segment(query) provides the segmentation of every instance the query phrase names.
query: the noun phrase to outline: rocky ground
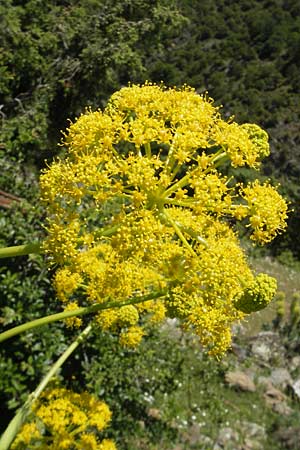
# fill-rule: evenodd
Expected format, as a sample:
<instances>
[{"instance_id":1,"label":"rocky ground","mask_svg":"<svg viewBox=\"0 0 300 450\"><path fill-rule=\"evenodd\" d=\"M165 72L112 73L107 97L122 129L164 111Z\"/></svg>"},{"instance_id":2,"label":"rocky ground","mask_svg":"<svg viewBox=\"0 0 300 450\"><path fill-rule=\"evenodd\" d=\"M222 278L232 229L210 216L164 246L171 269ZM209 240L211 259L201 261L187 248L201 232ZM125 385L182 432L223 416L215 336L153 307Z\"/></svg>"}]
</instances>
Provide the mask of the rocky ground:
<instances>
[{"instance_id":1,"label":"rocky ground","mask_svg":"<svg viewBox=\"0 0 300 450\"><path fill-rule=\"evenodd\" d=\"M232 391L232 400L228 401L232 409L236 408L238 413L234 421L220 424L219 431L214 439L207 435L201 424L194 423L189 430L184 432L182 436L183 442L175 447L176 450L198 449L217 450L254 450L281 449L300 450L300 357L294 349L292 351L280 331L262 331L254 336L249 337L240 335L239 340L233 344L232 354L224 363L224 384L223 388ZM248 408L252 407L252 419L245 420L244 407L244 399L246 395L248 402Z\"/></svg>"}]
</instances>

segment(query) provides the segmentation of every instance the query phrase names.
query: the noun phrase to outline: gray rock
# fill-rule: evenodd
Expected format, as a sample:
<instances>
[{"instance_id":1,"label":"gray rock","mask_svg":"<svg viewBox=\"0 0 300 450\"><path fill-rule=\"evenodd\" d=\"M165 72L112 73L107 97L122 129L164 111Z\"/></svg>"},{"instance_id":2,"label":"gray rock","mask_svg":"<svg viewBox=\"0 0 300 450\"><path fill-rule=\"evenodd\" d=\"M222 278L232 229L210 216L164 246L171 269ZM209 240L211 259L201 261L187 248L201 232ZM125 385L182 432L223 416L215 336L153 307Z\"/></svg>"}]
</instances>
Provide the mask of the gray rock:
<instances>
[{"instance_id":1,"label":"gray rock","mask_svg":"<svg viewBox=\"0 0 300 450\"><path fill-rule=\"evenodd\" d=\"M294 382L293 382L291 386L292 386L292 389L297 398L300 399L300 379L299 379Z\"/></svg>"},{"instance_id":2,"label":"gray rock","mask_svg":"<svg viewBox=\"0 0 300 450\"><path fill-rule=\"evenodd\" d=\"M244 391L254 392L256 389L255 385L252 379L244 372L237 370L235 371L228 371L225 375L225 380L229 385L233 387L241 390Z\"/></svg>"},{"instance_id":3,"label":"gray rock","mask_svg":"<svg viewBox=\"0 0 300 450\"><path fill-rule=\"evenodd\" d=\"M251 339L261 339L265 340L269 342L277 342L277 344L280 340L280 337L278 333L273 331L261 331L255 336Z\"/></svg>"},{"instance_id":4,"label":"gray rock","mask_svg":"<svg viewBox=\"0 0 300 450\"><path fill-rule=\"evenodd\" d=\"M252 354L256 357L258 363L259 363L263 366L269 365L271 363L269 362L284 365L284 355L285 351L280 339L279 333L271 332L260 332L255 336L251 338L251 350Z\"/></svg>"},{"instance_id":5,"label":"gray rock","mask_svg":"<svg viewBox=\"0 0 300 450\"><path fill-rule=\"evenodd\" d=\"M292 379L290 374L288 370L284 368L276 368L271 372L270 376L270 380L273 385L276 386L283 388L286 388L287 386L292 384Z\"/></svg>"},{"instance_id":6,"label":"gray rock","mask_svg":"<svg viewBox=\"0 0 300 450\"><path fill-rule=\"evenodd\" d=\"M265 439L266 437L266 432L264 427L253 422L243 421L240 425L241 430L242 430L244 435L249 436L247 437L252 438L254 437L260 439Z\"/></svg>"},{"instance_id":7,"label":"gray rock","mask_svg":"<svg viewBox=\"0 0 300 450\"><path fill-rule=\"evenodd\" d=\"M264 386L268 387L271 383L270 377L262 376L258 376L257 379L257 384Z\"/></svg>"},{"instance_id":8,"label":"gray rock","mask_svg":"<svg viewBox=\"0 0 300 450\"><path fill-rule=\"evenodd\" d=\"M266 437L266 431L264 427L254 422L242 421L244 422L240 422L240 426L241 434L243 437L243 444L240 450L260 450L264 449L264 444Z\"/></svg>"},{"instance_id":9,"label":"gray rock","mask_svg":"<svg viewBox=\"0 0 300 450\"><path fill-rule=\"evenodd\" d=\"M202 428L200 424L194 423L188 430L183 432L181 436L183 436L181 438L184 442L186 444L190 447L194 447L196 445L200 447L198 448L207 448L208 445L211 449L214 441L209 437L203 434L202 433Z\"/></svg>"},{"instance_id":10,"label":"gray rock","mask_svg":"<svg viewBox=\"0 0 300 450\"><path fill-rule=\"evenodd\" d=\"M276 432L276 436L279 441L279 442L283 443L282 448L289 450L294 450L299 449L300 435L300 428L298 427L282 427Z\"/></svg>"},{"instance_id":11,"label":"gray rock","mask_svg":"<svg viewBox=\"0 0 300 450\"><path fill-rule=\"evenodd\" d=\"M280 402L276 403L276 401L272 406L273 411L274 411L279 414L284 416L288 416L293 412L292 408L289 407L286 402Z\"/></svg>"},{"instance_id":12,"label":"gray rock","mask_svg":"<svg viewBox=\"0 0 300 450\"><path fill-rule=\"evenodd\" d=\"M287 401L287 397L282 391L275 387L270 383L269 383L264 394L264 398L266 402L266 405L270 407L275 412L281 415L287 416L291 414L292 413L292 409L288 406Z\"/></svg>"},{"instance_id":13,"label":"gray rock","mask_svg":"<svg viewBox=\"0 0 300 450\"><path fill-rule=\"evenodd\" d=\"M217 441L215 447L214 445L214 450L216 450L219 448L231 449L238 448L239 440L240 442L240 437L238 432L229 427L225 427L220 429Z\"/></svg>"},{"instance_id":14,"label":"gray rock","mask_svg":"<svg viewBox=\"0 0 300 450\"><path fill-rule=\"evenodd\" d=\"M252 345L251 350L252 354L257 357L261 359L263 360L261 361L267 362L270 360L271 354L271 350L270 346L263 342L257 341L258 342L255 341Z\"/></svg>"},{"instance_id":15,"label":"gray rock","mask_svg":"<svg viewBox=\"0 0 300 450\"><path fill-rule=\"evenodd\" d=\"M276 388L270 383L269 383L264 394L264 397L266 401L270 403L275 402L280 402L285 401L287 397L286 396L282 391Z\"/></svg>"},{"instance_id":16,"label":"gray rock","mask_svg":"<svg viewBox=\"0 0 300 450\"><path fill-rule=\"evenodd\" d=\"M244 421L243 422L237 421L235 425L234 429L227 427L222 428L219 433L217 441L213 449L214 450L260 450L264 449L264 442L266 438L266 432L264 427L255 423Z\"/></svg>"},{"instance_id":17,"label":"gray rock","mask_svg":"<svg viewBox=\"0 0 300 450\"><path fill-rule=\"evenodd\" d=\"M243 347L233 342L231 346L231 349L232 353L236 355L239 361L241 361L241 362L245 360L247 356L247 352L246 348Z\"/></svg>"},{"instance_id":18,"label":"gray rock","mask_svg":"<svg viewBox=\"0 0 300 450\"><path fill-rule=\"evenodd\" d=\"M213 444L214 440L209 437L205 435L202 435L200 440L201 446L200 448L208 449L212 449L213 448Z\"/></svg>"},{"instance_id":19,"label":"gray rock","mask_svg":"<svg viewBox=\"0 0 300 450\"><path fill-rule=\"evenodd\" d=\"M188 430L182 433L182 440L187 443L191 445L194 445L200 442L202 434L201 431L201 427L199 424L195 423L190 427L189 426Z\"/></svg>"},{"instance_id":20,"label":"gray rock","mask_svg":"<svg viewBox=\"0 0 300 450\"><path fill-rule=\"evenodd\" d=\"M290 364L290 370L293 371L299 369L300 369L300 356L296 356L292 358Z\"/></svg>"}]
</instances>

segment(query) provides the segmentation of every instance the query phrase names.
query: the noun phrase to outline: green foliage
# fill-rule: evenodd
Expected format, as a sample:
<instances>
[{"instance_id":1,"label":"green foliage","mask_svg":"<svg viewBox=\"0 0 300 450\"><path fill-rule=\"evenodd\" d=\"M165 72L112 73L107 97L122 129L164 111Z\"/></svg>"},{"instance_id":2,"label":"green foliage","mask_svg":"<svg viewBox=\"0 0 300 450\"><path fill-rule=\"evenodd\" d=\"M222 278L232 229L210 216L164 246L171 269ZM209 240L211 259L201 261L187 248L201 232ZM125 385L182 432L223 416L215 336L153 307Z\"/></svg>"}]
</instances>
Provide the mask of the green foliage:
<instances>
[{"instance_id":1,"label":"green foliage","mask_svg":"<svg viewBox=\"0 0 300 450\"><path fill-rule=\"evenodd\" d=\"M300 261L294 257L294 256L291 250L287 249L285 250L284 250L277 256L277 260L282 264L286 266L299 271L300 269Z\"/></svg>"},{"instance_id":2,"label":"green foliage","mask_svg":"<svg viewBox=\"0 0 300 450\"><path fill-rule=\"evenodd\" d=\"M0 15L2 22L0 29L0 49L2 57L0 68L3 75L0 102L2 106L2 141L5 152L39 164L48 156L52 156L59 137L59 128L65 128L67 119L72 118L81 113L86 106L98 107L102 105L110 94L128 81L144 81L148 74L147 62L150 55L161 54L164 50L162 43L183 21L176 8L175 2L134 0L120 1L111 3L105 0L93 0L49 2L30 0L21 5L14 0L5 0L0 7Z\"/></svg>"},{"instance_id":3,"label":"green foliage","mask_svg":"<svg viewBox=\"0 0 300 450\"><path fill-rule=\"evenodd\" d=\"M190 337L183 338L174 323L166 328L148 335L138 350L129 352L120 349L114 337L101 335L84 345L83 353L74 357L64 369L64 374L68 374L70 382L79 388L85 386L108 402L113 412L111 431L120 449L129 450L169 450L178 446L189 449L205 449L210 450L218 438L220 430L232 428L235 434L240 434L241 444L251 438L241 424L253 423L265 428L266 432L261 448L276 450L282 448L283 442L276 437L275 431L286 426L297 426L299 415L297 402L293 403L290 396L288 402L293 412L287 417L272 411L265 401L263 388L257 382L257 378L267 374L274 369L262 367L250 353L249 336L244 335L237 343L247 356L246 360L238 359L234 353L229 354L220 361L210 358L202 352L197 341ZM256 392L244 392L236 388L230 388L225 382L225 373L237 369L254 371L257 388ZM288 345L288 337L282 328L281 337L287 345L287 353L292 349ZM75 373L84 373L83 379L71 375ZM207 438L207 445L203 444Z\"/></svg>"},{"instance_id":4,"label":"green foliage","mask_svg":"<svg viewBox=\"0 0 300 450\"><path fill-rule=\"evenodd\" d=\"M289 298L285 298L281 300L282 306L284 309L284 314L280 315L280 309L279 311L274 319L273 324L277 327L280 334L282 340L287 350L289 357L297 356L299 354L300 346L299 332L300 330L300 291L296 291Z\"/></svg>"},{"instance_id":5,"label":"green foliage","mask_svg":"<svg viewBox=\"0 0 300 450\"><path fill-rule=\"evenodd\" d=\"M87 388L108 403L113 413L111 428L115 438L122 444L119 448L132 449L130 442L132 435L146 438L153 443L159 443L162 434L170 440L175 440L177 434L168 421L158 418L154 418L148 413L155 398L159 395L167 396L177 389L178 378L182 372L182 366L184 359L181 348L168 334L152 329L137 349L132 351L126 350L120 346L116 337L101 332L86 345L82 349L84 355L74 355L73 362L71 359L64 368L64 373L73 373L72 367L76 366L76 374L81 374L78 378L71 380L73 386L77 382L82 389Z\"/></svg>"}]
</instances>

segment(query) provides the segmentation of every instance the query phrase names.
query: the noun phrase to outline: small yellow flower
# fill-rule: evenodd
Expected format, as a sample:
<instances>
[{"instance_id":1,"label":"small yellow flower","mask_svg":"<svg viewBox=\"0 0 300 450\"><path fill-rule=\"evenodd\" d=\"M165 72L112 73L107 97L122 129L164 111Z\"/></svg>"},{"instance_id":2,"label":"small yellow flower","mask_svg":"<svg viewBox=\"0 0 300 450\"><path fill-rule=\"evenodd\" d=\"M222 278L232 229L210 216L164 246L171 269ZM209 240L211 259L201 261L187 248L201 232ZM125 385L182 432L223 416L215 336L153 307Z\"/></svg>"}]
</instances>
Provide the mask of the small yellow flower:
<instances>
[{"instance_id":1,"label":"small yellow flower","mask_svg":"<svg viewBox=\"0 0 300 450\"><path fill-rule=\"evenodd\" d=\"M118 311L115 309L110 308L112 309L107 309L98 313L96 317L96 321L101 327L104 331L109 330L113 330L116 328L118 320Z\"/></svg>"},{"instance_id":2,"label":"small yellow flower","mask_svg":"<svg viewBox=\"0 0 300 450\"><path fill-rule=\"evenodd\" d=\"M112 440L106 439L105 439L100 443L99 450L117 450L117 448L115 444Z\"/></svg>"},{"instance_id":3,"label":"small yellow flower","mask_svg":"<svg viewBox=\"0 0 300 450\"><path fill-rule=\"evenodd\" d=\"M88 433L83 433L80 438L80 448L83 450L97 450L99 449L99 445L96 438L94 434Z\"/></svg>"}]
</instances>

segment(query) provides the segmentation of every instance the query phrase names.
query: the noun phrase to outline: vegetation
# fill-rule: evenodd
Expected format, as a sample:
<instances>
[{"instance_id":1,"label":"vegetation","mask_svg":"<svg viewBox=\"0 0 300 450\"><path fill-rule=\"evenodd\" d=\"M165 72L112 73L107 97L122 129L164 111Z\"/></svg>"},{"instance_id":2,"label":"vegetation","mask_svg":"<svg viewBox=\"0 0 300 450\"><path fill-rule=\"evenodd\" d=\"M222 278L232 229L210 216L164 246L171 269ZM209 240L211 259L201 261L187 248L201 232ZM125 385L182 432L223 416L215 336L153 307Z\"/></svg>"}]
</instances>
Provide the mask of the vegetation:
<instances>
[{"instance_id":1,"label":"vegetation","mask_svg":"<svg viewBox=\"0 0 300 450\"><path fill-rule=\"evenodd\" d=\"M269 249L289 266L297 267L300 252L299 223L299 186L300 164L299 141L299 88L300 8L298 0L242 0L164 1L130 0L113 2L106 0L55 1L55 2L3 0L0 6L0 111L1 130L0 141L0 189L17 197L16 201L0 202L0 246L25 244L29 237L40 241L44 236L45 211L38 203L39 194L38 179L40 169L64 151L57 144L61 137L59 129L65 129L70 118L73 122L89 105L94 110L105 105L111 93L130 82L163 81L168 85L188 83L201 92L208 91L218 104L224 104L225 117L235 116L234 121L259 123L270 135L271 158L263 164L262 180L270 178L281 182L280 191L291 200L288 232L274 240ZM224 391L224 371L230 362L218 363L208 359L190 342L180 336L171 341L165 331L153 330L138 350L125 350L118 347L116 336L101 334L83 344L81 355L72 357L57 378L67 387L74 386L80 391L86 386L100 398L104 397L113 413L112 422L113 437L121 449L168 448L178 442L192 449L192 443L184 443L183 430L187 431L194 422L201 423L205 412L207 419L204 426L208 436L215 438L217 428L229 420L233 423L242 413L249 419L249 409L254 402L261 414L257 422L266 421L269 441L264 448L276 449L281 444L271 437L273 430L285 423L279 416L268 411L257 394L246 394L242 401L240 395ZM30 332L1 348L0 361L1 422L2 432L17 409L77 333L56 323ZM51 282L52 272L46 270L41 255L0 260L1 325L11 327L44 315L60 311ZM287 348L290 339L298 349L298 324L288 322L279 330ZM243 167L234 173L237 180L249 179L249 171ZM294 291L285 285L287 300L291 299ZM296 412L291 422L297 424L298 417ZM292 281L298 290L295 275ZM232 175L228 166L225 173ZM194 405L191 398L198 398Z\"/></svg>"},{"instance_id":2,"label":"vegetation","mask_svg":"<svg viewBox=\"0 0 300 450\"><path fill-rule=\"evenodd\" d=\"M95 108L101 107L110 95L122 85L132 81L144 81L148 76L147 66L150 56L160 52L163 48L165 42L183 23L182 17L177 11L175 3L165 1L149 2L141 0L118 1L114 2L93 0L48 2L44 3L39 0L31 0L21 4L12 0L5 0L1 5L2 25L0 35L2 85L1 89L2 139L4 154L24 159L43 166L45 157L53 157L60 137L59 130L66 127L67 119L73 119L88 106Z\"/></svg>"}]
</instances>

